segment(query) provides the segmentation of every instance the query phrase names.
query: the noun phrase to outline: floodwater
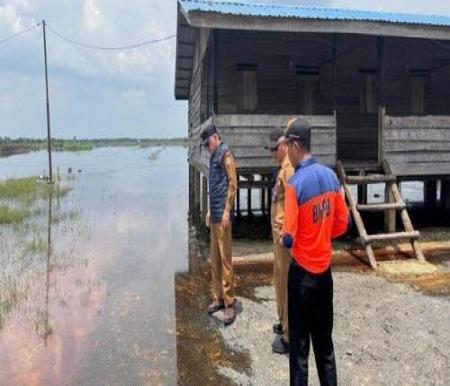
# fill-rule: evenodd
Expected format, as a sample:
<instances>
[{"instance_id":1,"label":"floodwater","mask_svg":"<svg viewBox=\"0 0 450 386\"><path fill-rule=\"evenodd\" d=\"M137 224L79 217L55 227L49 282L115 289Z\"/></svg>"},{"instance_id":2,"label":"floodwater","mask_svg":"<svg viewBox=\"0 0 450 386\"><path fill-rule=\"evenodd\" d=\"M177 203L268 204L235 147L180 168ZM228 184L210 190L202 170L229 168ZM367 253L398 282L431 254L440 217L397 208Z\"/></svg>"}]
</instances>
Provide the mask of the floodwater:
<instances>
[{"instance_id":1,"label":"floodwater","mask_svg":"<svg viewBox=\"0 0 450 386\"><path fill-rule=\"evenodd\" d=\"M175 285L175 275L188 269L188 202L187 151L183 148L98 148L87 153L54 153L54 168L62 177L62 184L72 190L64 197L43 202L42 214L22 228L0 225L0 309L3 313L0 318L0 385L143 385L173 385L177 383L177 355ZM0 179L46 174L47 155L44 151L0 159Z\"/></svg>"}]
</instances>

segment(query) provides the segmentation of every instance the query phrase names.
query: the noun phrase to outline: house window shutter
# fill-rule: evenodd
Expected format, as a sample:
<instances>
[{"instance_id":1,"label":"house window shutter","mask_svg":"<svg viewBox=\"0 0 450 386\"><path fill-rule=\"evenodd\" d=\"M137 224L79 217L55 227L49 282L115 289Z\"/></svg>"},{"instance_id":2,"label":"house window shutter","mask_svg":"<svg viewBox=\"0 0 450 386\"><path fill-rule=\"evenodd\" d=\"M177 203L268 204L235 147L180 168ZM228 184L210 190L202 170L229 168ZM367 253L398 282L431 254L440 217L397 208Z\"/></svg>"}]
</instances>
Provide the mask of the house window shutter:
<instances>
[{"instance_id":1,"label":"house window shutter","mask_svg":"<svg viewBox=\"0 0 450 386\"><path fill-rule=\"evenodd\" d=\"M258 105L258 95L257 72L257 65L242 64L238 66L238 104L240 112L256 112Z\"/></svg>"},{"instance_id":2,"label":"house window shutter","mask_svg":"<svg viewBox=\"0 0 450 386\"><path fill-rule=\"evenodd\" d=\"M426 114L426 93L429 80L429 70L410 70L410 114L421 115Z\"/></svg>"},{"instance_id":3,"label":"house window shutter","mask_svg":"<svg viewBox=\"0 0 450 386\"><path fill-rule=\"evenodd\" d=\"M317 113L319 100L320 90L320 86L319 82L320 76L320 71L318 67L302 66L297 66L297 84L299 103L299 110L300 114L305 115L312 115Z\"/></svg>"},{"instance_id":4,"label":"house window shutter","mask_svg":"<svg viewBox=\"0 0 450 386\"><path fill-rule=\"evenodd\" d=\"M360 110L361 114L378 114L378 87L377 72L374 70L360 70Z\"/></svg>"}]
</instances>

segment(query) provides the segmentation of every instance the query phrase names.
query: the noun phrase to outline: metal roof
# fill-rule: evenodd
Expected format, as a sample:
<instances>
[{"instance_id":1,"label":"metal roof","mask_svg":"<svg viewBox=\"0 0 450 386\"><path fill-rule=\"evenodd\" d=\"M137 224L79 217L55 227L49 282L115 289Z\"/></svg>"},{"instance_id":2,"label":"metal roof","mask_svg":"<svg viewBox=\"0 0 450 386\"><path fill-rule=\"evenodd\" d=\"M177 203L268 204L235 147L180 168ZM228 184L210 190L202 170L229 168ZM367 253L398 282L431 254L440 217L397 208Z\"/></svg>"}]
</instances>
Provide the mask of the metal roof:
<instances>
[{"instance_id":1,"label":"metal roof","mask_svg":"<svg viewBox=\"0 0 450 386\"><path fill-rule=\"evenodd\" d=\"M277 4L261 4L240 2L197 0L178 0L178 19L175 94L177 99L187 99L189 95L194 58L196 34L200 29L230 29L281 32L355 34L436 40L440 39L450 41L450 16L383 12L304 6L299 6L283 4L283 0L278 1Z\"/></svg>"},{"instance_id":2,"label":"metal roof","mask_svg":"<svg viewBox=\"0 0 450 386\"><path fill-rule=\"evenodd\" d=\"M179 2L184 11L188 13L197 11L223 14L230 15L281 18L313 19L326 20L357 21L367 21L403 24L445 26L450 26L450 16L417 14L381 12L320 7L299 6L283 4L270 4L238 3L219 1L191 0L180 0Z\"/></svg>"}]
</instances>

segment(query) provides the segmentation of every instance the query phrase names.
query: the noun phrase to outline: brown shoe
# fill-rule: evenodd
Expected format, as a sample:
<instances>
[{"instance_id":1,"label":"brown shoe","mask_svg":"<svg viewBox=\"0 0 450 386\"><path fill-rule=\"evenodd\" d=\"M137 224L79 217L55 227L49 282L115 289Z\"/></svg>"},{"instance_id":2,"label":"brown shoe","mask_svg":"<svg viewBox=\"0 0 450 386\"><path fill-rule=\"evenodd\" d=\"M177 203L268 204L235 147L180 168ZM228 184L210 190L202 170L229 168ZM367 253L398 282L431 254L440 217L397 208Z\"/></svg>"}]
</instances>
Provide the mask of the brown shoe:
<instances>
[{"instance_id":1,"label":"brown shoe","mask_svg":"<svg viewBox=\"0 0 450 386\"><path fill-rule=\"evenodd\" d=\"M209 305L208 304L207 311L209 315L213 314L218 311L225 308L225 305L223 301L215 300Z\"/></svg>"},{"instance_id":2,"label":"brown shoe","mask_svg":"<svg viewBox=\"0 0 450 386\"><path fill-rule=\"evenodd\" d=\"M224 312L224 319L223 321L225 326L227 326L231 325L234 321L236 317L236 312L234 303L231 305L227 306Z\"/></svg>"}]
</instances>

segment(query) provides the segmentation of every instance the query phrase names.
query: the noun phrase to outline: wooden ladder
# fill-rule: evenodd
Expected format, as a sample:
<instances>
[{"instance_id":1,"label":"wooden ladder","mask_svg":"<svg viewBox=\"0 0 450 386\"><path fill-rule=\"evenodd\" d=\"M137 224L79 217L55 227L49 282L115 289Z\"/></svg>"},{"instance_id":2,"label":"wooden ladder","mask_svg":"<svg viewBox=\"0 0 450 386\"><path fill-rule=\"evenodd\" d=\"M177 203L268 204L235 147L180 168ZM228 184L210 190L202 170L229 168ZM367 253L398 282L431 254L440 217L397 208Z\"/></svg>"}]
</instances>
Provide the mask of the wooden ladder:
<instances>
[{"instance_id":1,"label":"wooden ladder","mask_svg":"<svg viewBox=\"0 0 450 386\"><path fill-rule=\"evenodd\" d=\"M419 232L414 230L413 226L398 186L396 176L392 174L391 169L387 161L383 162L383 174L366 174L363 172L356 176L348 176L341 161L337 161L337 172L346 195L354 221L358 231L361 241L365 248L371 267L376 269L377 265L373 249L372 243L378 241L403 240L410 240L416 258L421 262L425 262L425 258L417 240L420 236ZM389 211L393 212L400 211L401 219L406 230L402 232L391 231L383 234L368 235L364 223L360 214L363 211ZM386 183L386 188L385 203L369 204L359 204L353 195L350 185L366 185L375 183Z\"/></svg>"}]
</instances>

